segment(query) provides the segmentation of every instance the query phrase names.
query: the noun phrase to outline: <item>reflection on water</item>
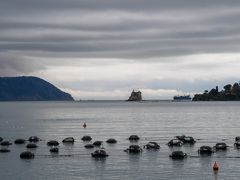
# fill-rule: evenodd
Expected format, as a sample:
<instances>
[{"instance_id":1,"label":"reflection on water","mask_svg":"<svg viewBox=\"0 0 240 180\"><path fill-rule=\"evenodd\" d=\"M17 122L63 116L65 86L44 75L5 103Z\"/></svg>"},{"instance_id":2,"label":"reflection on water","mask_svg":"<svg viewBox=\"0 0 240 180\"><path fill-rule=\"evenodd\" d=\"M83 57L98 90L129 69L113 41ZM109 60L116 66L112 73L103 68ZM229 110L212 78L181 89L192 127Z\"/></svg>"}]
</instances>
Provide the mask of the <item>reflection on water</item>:
<instances>
[{"instance_id":1,"label":"reflection on water","mask_svg":"<svg viewBox=\"0 0 240 180\"><path fill-rule=\"evenodd\" d=\"M97 170L101 171L105 169L106 162L106 158L91 158L92 162L92 163L95 167Z\"/></svg>"},{"instance_id":2,"label":"reflection on water","mask_svg":"<svg viewBox=\"0 0 240 180\"><path fill-rule=\"evenodd\" d=\"M0 103L0 137L13 141L18 138L27 138L33 135L39 136L43 141L37 143L39 147L35 150L30 150L36 154L35 159L31 160L21 160L18 154L26 150L25 145L13 145L9 147L10 153L0 153L0 169L1 179L22 179L26 180L35 179L74 179L174 179L192 179L196 180L209 179L228 179L235 180L239 179L239 164L240 150L233 147L235 136L239 136L240 128L236 125L240 116L239 106L240 102L186 102L182 103L168 102L154 102L140 103L118 102L82 102L78 103L60 102L13 102ZM80 140L85 135L90 135L93 139L90 143L99 140L104 142L104 147L110 156L103 159L96 159L91 157L91 153L96 149L87 149L83 146L87 143ZM188 145L170 148L165 144L175 136L183 134L192 136L199 140L192 146ZM210 156L199 156L197 151L201 145L213 146L218 142L223 142L223 139L226 144L230 146L227 151L219 151ZM132 144L139 144L141 147L149 141L155 141L160 144L160 150L148 150L144 149L143 152L137 155L129 154L123 151ZM47 140L57 139L60 143L59 150L59 155L51 155L46 144ZM183 160L172 160L169 156L170 152L180 150L190 155ZM61 140L67 137L75 137L75 144L62 144ZM140 136L140 141L132 143L127 139L132 134L136 134ZM220 166L220 170L216 173L213 172L212 165L216 160ZM105 141L110 138L115 138L118 142L115 144L107 144ZM83 122L87 122L87 129L82 127Z\"/></svg>"},{"instance_id":3,"label":"reflection on water","mask_svg":"<svg viewBox=\"0 0 240 180\"><path fill-rule=\"evenodd\" d=\"M214 176L214 180L218 180L218 171L213 171Z\"/></svg>"}]
</instances>

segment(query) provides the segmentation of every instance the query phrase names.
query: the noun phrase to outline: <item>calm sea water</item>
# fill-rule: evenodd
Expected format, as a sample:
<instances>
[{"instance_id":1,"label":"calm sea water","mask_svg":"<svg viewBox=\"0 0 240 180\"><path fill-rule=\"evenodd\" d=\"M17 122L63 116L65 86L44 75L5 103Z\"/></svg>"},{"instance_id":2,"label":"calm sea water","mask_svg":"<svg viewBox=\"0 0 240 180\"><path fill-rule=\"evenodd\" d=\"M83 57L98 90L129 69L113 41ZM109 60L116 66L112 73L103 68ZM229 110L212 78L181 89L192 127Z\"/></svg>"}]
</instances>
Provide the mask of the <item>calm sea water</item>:
<instances>
[{"instance_id":1,"label":"calm sea water","mask_svg":"<svg viewBox=\"0 0 240 180\"><path fill-rule=\"evenodd\" d=\"M33 135L39 136L43 141L38 143L38 148L32 151L36 154L35 159L29 160L23 160L19 158L19 154L26 150L25 145L10 145L11 153L0 153L0 180L11 179L35 180L42 179L67 179L71 180L78 179L172 179L216 180L217 179L240 179L240 157L240 150L235 149L233 146L235 136L240 135L240 102L148 102L138 103L122 102L117 102L5 102L0 103L0 136L7 140L13 141L18 138L27 138ZM90 154L94 150L88 150L84 148L85 143L80 140L83 135L89 135L93 137L93 140L100 140L104 141L111 137L116 138L119 142L114 145L103 144L109 155L106 159L98 160L93 159ZM138 144L142 146L149 141L155 141L159 143L162 148L158 151L149 151L145 150L139 155L130 155L122 151L132 144L126 139L132 134L138 134L141 139ZM227 152L219 152L209 157L198 157L197 150L201 145L208 145L213 146L217 142L222 142L226 142L230 147ZM200 140L193 146L184 146L180 148L169 148L166 144L173 136L185 134ZM76 140L74 145L64 145L60 142L59 153L60 156L51 156L49 152L49 147L46 146L46 141L55 139L61 142L62 138L73 136ZM175 149L179 149L194 157L188 157L187 159L175 161L169 158L169 154ZM212 167L215 160L219 163L220 169L217 174L213 174ZM85 121L88 127L85 130L82 126Z\"/></svg>"}]
</instances>

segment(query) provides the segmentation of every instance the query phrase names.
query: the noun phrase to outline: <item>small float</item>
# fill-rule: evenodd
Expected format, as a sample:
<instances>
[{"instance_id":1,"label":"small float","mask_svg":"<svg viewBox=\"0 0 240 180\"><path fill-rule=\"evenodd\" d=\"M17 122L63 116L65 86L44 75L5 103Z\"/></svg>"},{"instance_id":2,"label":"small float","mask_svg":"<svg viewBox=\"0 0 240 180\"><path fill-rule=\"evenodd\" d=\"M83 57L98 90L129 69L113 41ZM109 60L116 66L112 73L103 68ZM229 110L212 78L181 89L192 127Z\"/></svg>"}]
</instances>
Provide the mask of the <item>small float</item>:
<instances>
[{"instance_id":1,"label":"small float","mask_svg":"<svg viewBox=\"0 0 240 180\"><path fill-rule=\"evenodd\" d=\"M175 137L175 138L181 141L185 141L184 140L186 136L183 134L184 135L176 136Z\"/></svg>"},{"instance_id":2,"label":"small float","mask_svg":"<svg viewBox=\"0 0 240 180\"><path fill-rule=\"evenodd\" d=\"M182 141L178 139L172 139L166 144L171 147L176 146L182 146L183 145L183 141Z\"/></svg>"},{"instance_id":3,"label":"small float","mask_svg":"<svg viewBox=\"0 0 240 180\"><path fill-rule=\"evenodd\" d=\"M6 153L10 152L10 150L5 148L1 148L3 149L0 149L0 153Z\"/></svg>"},{"instance_id":4,"label":"small float","mask_svg":"<svg viewBox=\"0 0 240 180\"><path fill-rule=\"evenodd\" d=\"M28 145L27 143L26 148L30 149L34 149L38 147L36 144L32 143L29 144Z\"/></svg>"},{"instance_id":5,"label":"small float","mask_svg":"<svg viewBox=\"0 0 240 180\"><path fill-rule=\"evenodd\" d=\"M74 143L75 141L73 137L68 137L64 139L61 141L64 143Z\"/></svg>"},{"instance_id":6,"label":"small float","mask_svg":"<svg viewBox=\"0 0 240 180\"><path fill-rule=\"evenodd\" d=\"M227 146L228 147L226 143L220 142L222 143L216 143L216 146L215 144L214 148L216 151L221 150L227 150Z\"/></svg>"},{"instance_id":7,"label":"small float","mask_svg":"<svg viewBox=\"0 0 240 180\"><path fill-rule=\"evenodd\" d=\"M202 155L211 155L213 153L213 149L209 146L201 146L199 150L198 151L199 154Z\"/></svg>"},{"instance_id":8,"label":"small float","mask_svg":"<svg viewBox=\"0 0 240 180\"><path fill-rule=\"evenodd\" d=\"M49 146L58 146L59 144L59 142L55 140L50 140L52 141L48 141L47 144Z\"/></svg>"},{"instance_id":9,"label":"small float","mask_svg":"<svg viewBox=\"0 0 240 180\"><path fill-rule=\"evenodd\" d=\"M158 143L154 142L148 142L147 144L143 146L144 148L149 149L160 149L160 145Z\"/></svg>"},{"instance_id":10,"label":"small float","mask_svg":"<svg viewBox=\"0 0 240 180\"><path fill-rule=\"evenodd\" d=\"M29 151L24 151L26 152L22 152L20 155L20 158L23 159L33 159L34 157L34 153L33 153Z\"/></svg>"},{"instance_id":11,"label":"small float","mask_svg":"<svg viewBox=\"0 0 240 180\"><path fill-rule=\"evenodd\" d=\"M106 151L102 149L99 149L97 150L92 153L91 152L92 157L97 158L103 158L109 156L106 152Z\"/></svg>"},{"instance_id":12,"label":"small float","mask_svg":"<svg viewBox=\"0 0 240 180\"><path fill-rule=\"evenodd\" d=\"M93 144L86 144L84 147L87 149L91 149L95 147Z\"/></svg>"},{"instance_id":13,"label":"small float","mask_svg":"<svg viewBox=\"0 0 240 180\"><path fill-rule=\"evenodd\" d=\"M213 171L218 171L219 169L219 167L216 161L215 162L213 166Z\"/></svg>"},{"instance_id":14,"label":"small float","mask_svg":"<svg viewBox=\"0 0 240 180\"><path fill-rule=\"evenodd\" d=\"M238 137L235 137L235 141L240 141L240 136L236 136Z\"/></svg>"},{"instance_id":15,"label":"small float","mask_svg":"<svg viewBox=\"0 0 240 180\"><path fill-rule=\"evenodd\" d=\"M94 144L92 145L97 146L101 146L103 142L104 141L96 141L92 143Z\"/></svg>"},{"instance_id":16,"label":"small float","mask_svg":"<svg viewBox=\"0 0 240 180\"><path fill-rule=\"evenodd\" d=\"M92 140L91 136L86 136L88 135L84 136L80 139L83 141L91 141Z\"/></svg>"},{"instance_id":17,"label":"small float","mask_svg":"<svg viewBox=\"0 0 240 180\"><path fill-rule=\"evenodd\" d=\"M171 157L173 159L183 159L187 157L187 154L181 151L173 151L171 155L168 156Z\"/></svg>"},{"instance_id":18,"label":"small float","mask_svg":"<svg viewBox=\"0 0 240 180\"><path fill-rule=\"evenodd\" d=\"M185 136L182 141L183 141L184 144L192 144L190 145L195 144L196 141L193 137L189 136Z\"/></svg>"},{"instance_id":19,"label":"small float","mask_svg":"<svg viewBox=\"0 0 240 180\"><path fill-rule=\"evenodd\" d=\"M130 145L129 148L128 148L125 150L124 151L129 153L136 154L141 153L142 152L142 148L138 145Z\"/></svg>"},{"instance_id":20,"label":"small float","mask_svg":"<svg viewBox=\"0 0 240 180\"><path fill-rule=\"evenodd\" d=\"M106 141L106 142L110 144L114 144L117 143L117 140L113 138L111 138Z\"/></svg>"},{"instance_id":21,"label":"small float","mask_svg":"<svg viewBox=\"0 0 240 180\"><path fill-rule=\"evenodd\" d=\"M50 152L53 153L58 153L59 152L59 148L55 147L54 147L50 149Z\"/></svg>"},{"instance_id":22,"label":"small float","mask_svg":"<svg viewBox=\"0 0 240 180\"><path fill-rule=\"evenodd\" d=\"M240 141L236 141L234 144L234 146L238 149L240 149Z\"/></svg>"},{"instance_id":23,"label":"small float","mask_svg":"<svg viewBox=\"0 0 240 180\"><path fill-rule=\"evenodd\" d=\"M27 141L24 139L17 139L13 142L16 144L23 144Z\"/></svg>"},{"instance_id":24,"label":"small float","mask_svg":"<svg viewBox=\"0 0 240 180\"><path fill-rule=\"evenodd\" d=\"M131 135L128 139L131 141L136 141L140 140L139 136L135 135Z\"/></svg>"},{"instance_id":25,"label":"small float","mask_svg":"<svg viewBox=\"0 0 240 180\"><path fill-rule=\"evenodd\" d=\"M2 141L1 144L3 146L9 146L13 144L9 141Z\"/></svg>"},{"instance_id":26,"label":"small float","mask_svg":"<svg viewBox=\"0 0 240 180\"><path fill-rule=\"evenodd\" d=\"M29 137L28 141L31 142L36 142L41 141L39 140L41 139L36 136L32 136L30 137Z\"/></svg>"}]
</instances>

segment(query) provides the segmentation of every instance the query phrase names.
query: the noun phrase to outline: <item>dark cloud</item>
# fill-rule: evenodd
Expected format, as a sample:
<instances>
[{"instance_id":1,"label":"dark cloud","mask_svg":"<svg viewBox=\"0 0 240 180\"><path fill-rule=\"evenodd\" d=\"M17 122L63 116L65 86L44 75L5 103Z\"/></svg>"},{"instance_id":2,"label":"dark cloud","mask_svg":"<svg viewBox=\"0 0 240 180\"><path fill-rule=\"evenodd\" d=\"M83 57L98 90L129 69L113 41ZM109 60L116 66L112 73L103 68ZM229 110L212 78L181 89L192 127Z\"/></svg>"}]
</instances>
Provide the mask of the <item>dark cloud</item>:
<instances>
[{"instance_id":1,"label":"dark cloud","mask_svg":"<svg viewBox=\"0 0 240 180\"><path fill-rule=\"evenodd\" d=\"M166 1L162 0L115 0L110 1L108 0L66 0L45 0L39 1L25 0L21 0L21 3L17 0L13 0L7 1L2 0L1 5L2 9L6 11L8 10L13 11L20 11L24 12L28 11L39 12L37 11L43 12L57 10L65 11L68 10L102 10L111 9L116 10L147 11L177 9L182 9L186 10L193 9L205 8L218 6L222 6L227 7L232 6L236 4L236 0L227 0L229 1L221 0L212 0L210 3L209 0L194 1L190 0L170 0Z\"/></svg>"},{"instance_id":2,"label":"dark cloud","mask_svg":"<svg viewBox=\"0 0 240 180\"><path fill-rule=\"evenodd\" d=\"M234 52L239 50L240 25L238 25L238 18L240 14L240 2L234 1L215 0L210 2L206 0L199 1L185 0L180 1L176 0L165 1L153 0L148 1L144 0L125 0L121 1L115 0L111 1L103 0L88 1L86 0L78 1L74 0L66 1L62 0L40 1L36 1L24 0L20 2L11 0L12 1L2 1L0 9L0 51L20 51L75 52L79 52L80 57L141 58L144 51L144 58L152 57L171 56L177 56L179 55L218 52ZM229 46L223 49L222 45L226 44Z\"/></svg>"},{"instance_id":3,"label":"dark cloud","mask_svg":"<svg viewBox=\"0 0 240 180\"><path fill-rule=\"evenodd\" d=\"M0 76L33 74L40 75L48 79L53 79L56 72L64 74L59 84L67 88L67 85L85 90L92 89L103 91L132 88L137 87L150 88L155 90L164 88L173 89L181 88L190 91L204 89L214 82L214 78L209 78L204 75L204 70L208 70L209 76L216 77L216 82L221 77L213 73L219 73L218 68L224 69L223 63L217 63L217 59L206 61L204 65L196 61L204 54L231 54L231 59L238 60L233 54L238 54L240 50L240 26L239 22L240 12L240 1L232 0L202 0L198 1L190 0L74 0L43 0L39 1L27 0L0 0ZM96 78L95 71L87 72L85 79L80 81L63 77L72 71L58 68L66 67L94 67L104 74L107 66L116 68L116 72L121 71L129 71L138 72L138 67L142 67L141 63L150 64L159 67L159 72L170 69L166 74L160 74L163 79L154 78L159 75L157 71L153 73L145 71L139 73L143 78L147 75L148 79L140 80L134 76L110 80ZM183 80L187 76L177 79L183 74L177 74L178 69L192 72L199 72L192 82ZM226 68L222 73L227 75L223 78L224 82L231 79L235 81L235 77L239 75L235 72L234 77L229 74L230 70L239 64L234 63ZM189 56L193 56L192 63L186 63L183 58ZM170 64L162 69L158 63ZM122 63L127 65L118 69L116 65ZM135 62L137 69L128 69L128 64L131 68ZM207 79L200 79L196 82L201 75ZM172 78L172 73L176 73L176 78ZM78 87L77 83L81 83L82 87ZM213 58L211 55L206 58Z\"/></svg>"}]
</instances>

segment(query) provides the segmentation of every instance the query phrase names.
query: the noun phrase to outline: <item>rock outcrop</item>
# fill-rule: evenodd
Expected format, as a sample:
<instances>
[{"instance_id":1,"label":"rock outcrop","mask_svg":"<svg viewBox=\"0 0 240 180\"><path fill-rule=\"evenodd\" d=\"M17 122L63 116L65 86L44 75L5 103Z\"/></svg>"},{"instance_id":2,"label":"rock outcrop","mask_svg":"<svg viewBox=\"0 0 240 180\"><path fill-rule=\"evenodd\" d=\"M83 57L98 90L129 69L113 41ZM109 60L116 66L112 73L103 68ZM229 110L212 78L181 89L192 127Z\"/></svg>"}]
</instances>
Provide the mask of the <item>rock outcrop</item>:
<instances>
[{"instance_id":1,"label":"rock outcrop","mask_svg":"<svg viewBox=\"0 0 240 180\"><path fill-rule=\"evenodd\" d=\"M135 92L134 89L131 94L131 95L127 101L141 101L142 99L142 95L141 91L139 91Z\"/></svg>"}]
</instances>

